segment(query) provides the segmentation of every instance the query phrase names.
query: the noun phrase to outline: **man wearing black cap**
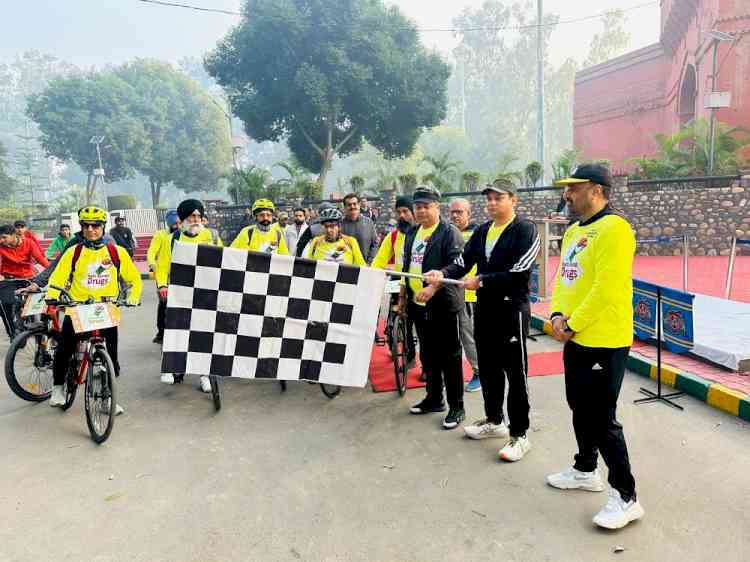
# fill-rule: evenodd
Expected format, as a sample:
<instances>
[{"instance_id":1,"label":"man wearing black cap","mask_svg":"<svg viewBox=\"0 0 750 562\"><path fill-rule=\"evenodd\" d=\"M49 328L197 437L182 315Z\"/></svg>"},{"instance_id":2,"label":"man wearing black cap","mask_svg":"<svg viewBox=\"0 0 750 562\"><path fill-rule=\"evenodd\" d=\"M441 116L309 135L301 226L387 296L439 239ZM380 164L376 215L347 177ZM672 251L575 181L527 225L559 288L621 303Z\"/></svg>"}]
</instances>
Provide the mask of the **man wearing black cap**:
<instances>
[{"instance_id":1,"label":"man wearing black cap","mask_svg":"<svg viewBox=\"0 0 750 562\"><path fill-rule=\"evenodd\" d=\"M589 164L580 166L569 178L559 181L558 185L564 186L567 203L580 220L569 227L563 238L560 265L551 304L553 336L565 344L564 355L566 398L572 413L572 420L578 448L573 467L547 477L548 484L559 489L582 489L595 492L604 491L604 485L597 469L599 452L609 469L608 480L611 487L607 503L593 519L595 524L608 529L618 529L643 516L645 511L638 501L623 429L616 417L617 402L633 337L632 268L636 244L631 225L609 205L613 178L605 166Z\"/></svg>"},{"instance_id":2,"label":"man wearing black cap","mask_svg":"<svg viewBox=\"0 0 750 562\"><path fill-rule=\"evenodd\" d=\"M172 248L175 242L191 244L205 244L214 245L215 241L210 230L204 227L202 219L205 214L205 209L201 201L194 199L189 199L180 203L177 208L177 213L180 220L180 228L174 232L169 240L165 242L157 258L155 276L160 298L166 301L168 296L169 273L171 265ZM208 376L201 376L201 390L207 393L211 391L210 382ZM176 378L171 374L162 374L161 381L168 384L173 384ZM165 338L171 337L168 331Z\"/></svg>"},{"instance_id":3,"label":"man wearing black cap","mask_svg":"<svg viewBox=\"0 0 750 562\"><path fill-rule=\"evenodd\" d=\"M419 403L411 407L410 412L416 415L444 411L443 390L444 384L450 411L443 422L444 429L454 429L464 420L462 352L458 324L458 315L464 303L463 289L455 285L426 284L420 279L409 278L402 289L400 307L407 306L408 315L413 321L416 328L420 347L420 358L426 376L426 397ZM413 200L417 225L411 228L405 236L403 266L408 273L417 274L445 267L460 257L464 242L461 234L456 227L440 218L440 192L432 186L419 186L414 193Z\"/></svg>"},{"instance_id":4,"label":"man wearing black cap","mask_svg":"<svg viewBox=\"0 0 750 562\"><path fill-rule=\"evenodd\" d=\"M471 237L459 258L439 271L432 271L426 275L431 283L439 283L443 277L458 279L465 277L473 267L477 265L477 275L466 278L464 284L467 289L478 290L474 319L474 332L478 357L480 381L484 399L485 417L465 428L466 435L471 439L511 438L499 452L500 459L511 462L518 461L530 450L531 444L526 434L529 427L529 409L527 355L526 343L530 315L529 296L530 271L540 249L540 241L535 223L516 216L515 209L517 202L516 188L510 180L499 179L484 189L488 215L493 219L478 228ZM504 422L503 408L506 376L508 383L508 409L509 427Z\"/></svg>"}]
</instances>

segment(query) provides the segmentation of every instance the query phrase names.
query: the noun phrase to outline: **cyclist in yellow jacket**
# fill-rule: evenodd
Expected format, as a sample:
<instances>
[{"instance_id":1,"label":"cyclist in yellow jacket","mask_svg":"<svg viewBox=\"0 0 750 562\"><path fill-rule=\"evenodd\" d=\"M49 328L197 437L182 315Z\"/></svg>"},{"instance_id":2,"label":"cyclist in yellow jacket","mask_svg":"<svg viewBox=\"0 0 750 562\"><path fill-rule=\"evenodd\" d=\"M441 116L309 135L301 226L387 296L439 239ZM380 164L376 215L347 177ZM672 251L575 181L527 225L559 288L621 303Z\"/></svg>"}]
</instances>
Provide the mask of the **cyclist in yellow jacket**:
<instances>
[{"instance_id":1,"label":"cyclist in yellow jacket","mask_svg":"<svg viewBox=\"0 0 750 562\"><path fill-rule=\"evenodd\" d=\"M126 250L110 241L105 243L103 239L107 215L102 208L88 206L81 209L78 216L84 239L81 243L69 247L61 257L49 280L46 299L59 300L60 290L52 287L68 287L68 291L74 301L117 299L121 290L121 282L128 289L127 302L133 305L139 304L142 288L141 275ZM64 384L70 361L75 353L77 338L70 317L65 316L53 363L53 389L49 406L63 406L65 402ZM118 358L118 334L117 327L101 330L117 376L121 373ZM119 403L116 407L116 415L122 414L124 410Z\"/></svg>"},{"instance_id":2,"label":"cyclist in yellow jacket","mask_svg":"<svg viewBox=\"0 0 750 562\"><path fill-rule=\"evenodd\" d=\"M172 234L169 244L165 244L157 259L156 276L156 281L161 300L167 301L168 295L169 274L171 266L172 248L175 242L190 244L199 244L216 245L216 241L211 231L203 226L202 219L205 214L205 208L200 200L192 199L181 201L177 208L177 213L180 220L180 228ZM211 393L210 381L208 376L201 376L200 383L201 390L206 393ZM161 382L172 385L175 381L175 376L169 373L161 374ZM184 373L179 373L180 380Z\"/></svg>"},{"instance_id":3,"label":"cyclist in yellow jacket","mask_svg":"<svg viewBox=\"0 0 750 562\"><path fill-rule=\"evenodd\" d=\"M275 207L272 201L267 199L258 199L253 203L252 211L256 224L242 229L231 244L232 248L242 249L264 253L274 253L282 255L289 255L288 249L283 231L272 223Z\"/></svg>"},{"instance_id":4,"label":"cyclist in yellow jacket","mask_svg":"<svg viewBox=\"0 0 750 562\"><path fill-rule=\"evenodd\" d=\"M571 210L580 220L570 226L563 237L560 263L551 305L553 336L564 344L565 387L578 448L573 467L547 477L548 484L559 489L583 489L596 492L605 490L597 468L599 452L608 468L609 496L607 503L593 519L595 524L608 529L620 528L644 515L644 510L638 501L623 429L616 417L617 403L633 338L632 271L635 249L635 236L629 223L609 205L613 177L606 166L595 164L581 165L570 177L557 183L565 188L564 196Z\"/></svg>"},{"instance_id":5,"label":"cyclist in yellow jacket","mask_svg":"<svg viewBox=\"0 0 750 562\"><path fill-rule=\"evenodd\" d=\"M165 221L167 228L160 230L155 233L148 250L147 256L147 260L152 277L156 268L157 258L165 246L171 243L171 237L176 230L179 229L180 223L176 210L169 210L165 215ZM163 338L166 310L166 299L159 298L157 312L157 333L153 339L153 343L162 344Z\"/></svg>"},{"instance_id":6,"label":"cyclist in yellow jacket","mask_svg":"<svg viewBox=\"0 0 750 562\"><path fill-rule=\"evenodd\" d=\"M319 220L324 230L324 234L317 236L309 242L302 253L302 257L322 261L333 261L350 265L365 266L366 264L358 243L355 238L341 234L340 225L343 215L338 208L326 208L320 214Z\"/></svg>"}]
</instances>

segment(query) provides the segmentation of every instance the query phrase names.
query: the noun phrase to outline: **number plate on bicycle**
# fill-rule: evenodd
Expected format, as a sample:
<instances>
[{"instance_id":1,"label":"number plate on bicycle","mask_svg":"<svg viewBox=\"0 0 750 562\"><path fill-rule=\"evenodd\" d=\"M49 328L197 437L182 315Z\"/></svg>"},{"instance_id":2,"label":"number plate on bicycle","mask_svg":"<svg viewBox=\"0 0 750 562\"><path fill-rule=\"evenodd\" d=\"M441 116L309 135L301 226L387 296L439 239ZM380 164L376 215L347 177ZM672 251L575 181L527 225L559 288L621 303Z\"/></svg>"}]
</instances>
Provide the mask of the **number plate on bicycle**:
<instances>
[{"instance_id":1,"label":"number plate on bicycle","mask_svg":"<svg viewBox=\"0 0 750 562\"><path fill-rule=\"evenodd\" d=\"M25 317L44 314L47 310L47 306L44 299L46 293L40 292L42 293L33 293L27 296L25 300L21 313L21 317Z\"/></svg>"},{"instance_id":2,"label":"number plate on bicycle","mask_svg":"<svg viewBox=\"0 0 750 562\"><path fill-rule=\"evenodd\" d=\"M399 294L401 286L401 281L398 279L394 279L392 280L388 280L386 284L386 292L390 294Z\"/></svg>"},{"instance_id":3,"label":"number plate on bicycle","mask_svg":"<svg viewBox=\"0 0 750 562\"><path fill-rule=\"evenodd\" d=\"M80 333L109 328L118 326L120 322L120 312L118 308L110 303L95 303L93 304L81 305L68 309L68 314L71 318L75 332Z\"/></svg>"}]
</instances>

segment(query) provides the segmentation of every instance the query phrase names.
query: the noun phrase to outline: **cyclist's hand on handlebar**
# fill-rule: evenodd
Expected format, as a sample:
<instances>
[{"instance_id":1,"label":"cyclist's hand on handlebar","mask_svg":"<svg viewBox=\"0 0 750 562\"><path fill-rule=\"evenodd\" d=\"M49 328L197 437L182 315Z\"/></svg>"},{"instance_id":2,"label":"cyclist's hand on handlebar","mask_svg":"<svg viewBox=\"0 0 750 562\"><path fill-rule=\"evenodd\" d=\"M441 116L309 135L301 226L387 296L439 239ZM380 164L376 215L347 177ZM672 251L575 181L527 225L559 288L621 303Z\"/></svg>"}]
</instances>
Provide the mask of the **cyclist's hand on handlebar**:
<instances>
[{"instance_id":1,"label":"cyclist's hand on handlebar","mask_svg":"<svg viewBox=\"0 0 750 562\"><path fill-rule=\"evenodd\" d=\"M32 282L27 286L19 289L14 292L19 295L23 295L23 294L39 292L40 288L37 284Z\"/></svg>"}]
</instances>

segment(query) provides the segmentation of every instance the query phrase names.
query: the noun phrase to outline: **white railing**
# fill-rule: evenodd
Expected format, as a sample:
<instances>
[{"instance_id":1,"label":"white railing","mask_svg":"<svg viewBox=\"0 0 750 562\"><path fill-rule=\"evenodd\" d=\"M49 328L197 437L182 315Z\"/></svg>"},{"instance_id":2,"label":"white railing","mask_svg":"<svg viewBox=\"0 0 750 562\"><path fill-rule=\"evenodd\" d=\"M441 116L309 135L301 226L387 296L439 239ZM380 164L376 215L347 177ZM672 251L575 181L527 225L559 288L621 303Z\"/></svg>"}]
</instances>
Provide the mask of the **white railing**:
<instances>
[{"instance_id":1,"label":"white railing","mask_svg":"<svg viewBox=\"0 0 750 562\"><path fill-rule=\"evenodd\" d=\"M157 211L153 209L129 209L125 210L114 210L109 212L106 228L107 231L114 226L114 221L115 217L122 216L126 217L126 224L136 236L147 234L152 234L161 228L159 227ZM76 232L80 230L77 215L76 213L61 214L63 223L69 224L72 232Z\"/></svg>"}]
</instances>

